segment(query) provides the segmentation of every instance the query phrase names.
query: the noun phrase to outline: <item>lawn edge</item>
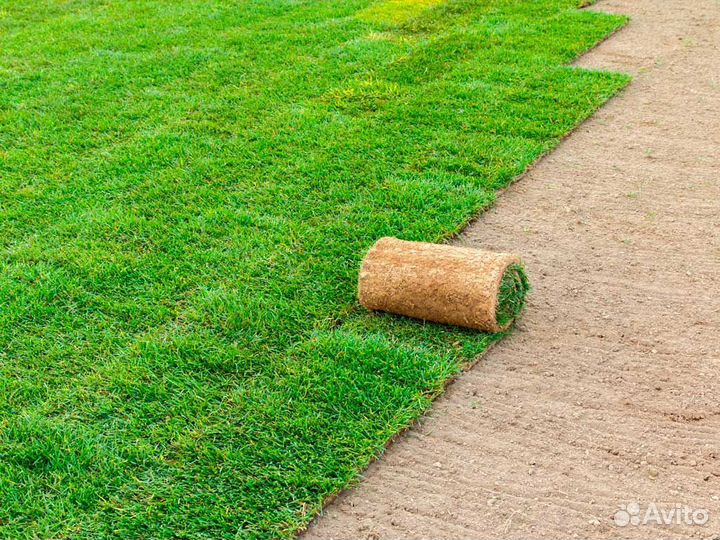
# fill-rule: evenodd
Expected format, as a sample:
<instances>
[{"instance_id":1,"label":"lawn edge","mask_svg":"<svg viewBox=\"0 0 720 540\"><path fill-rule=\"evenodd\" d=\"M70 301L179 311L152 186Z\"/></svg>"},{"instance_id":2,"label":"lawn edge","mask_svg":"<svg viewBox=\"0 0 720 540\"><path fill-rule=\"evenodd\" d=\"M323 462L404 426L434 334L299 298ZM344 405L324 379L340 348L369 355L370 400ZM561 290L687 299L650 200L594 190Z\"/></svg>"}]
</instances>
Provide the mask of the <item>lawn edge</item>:
<instances>
[{"instance_id":1,"label":"lawn edge","mask_svg":"<svg viewBox=\"0 0 720 540\"><path fill-rule=\"evenodd\" d=\"M515 323L507 331L492 335L490 342L482 352L471 357L460 357L457 371L443 382L440 388L428 395L429 403L417 416L393 435L376 455L370 458L368 463L357 469L355 477L342 488L326 496L319 507L307 513L313 517L293 532L291 537L295 538L307 531L316 520L323 518L325 508L345 493L359 486L363 481L363 472L380 460L384 454L399 442L407 432L422 424L437 399L441 396L463 375L474 368L498 343L514 332ZM442 243L453 243L459 239L467 228L478 220L482 214L494 206L499 197L529 173L578 129L623 92L633 80L632 74L599 69L591 69L573 65L578 60L618 34L622 30L626 28L631 19L627 16L598 11L592 11L598 15L618 18L618 26L568 62L559 68L564 69L574 69L617 76L624 80L612 94L590 114L576 124L563 136L558 139L554 144L541 154L520 173L511 179L506 186L494 190L493 200L483 206L455 232L445 237ZM586 5L579 5L571 10L579 11L596 4L597 0L592 0Z\"/></svg>"}]
</instances>

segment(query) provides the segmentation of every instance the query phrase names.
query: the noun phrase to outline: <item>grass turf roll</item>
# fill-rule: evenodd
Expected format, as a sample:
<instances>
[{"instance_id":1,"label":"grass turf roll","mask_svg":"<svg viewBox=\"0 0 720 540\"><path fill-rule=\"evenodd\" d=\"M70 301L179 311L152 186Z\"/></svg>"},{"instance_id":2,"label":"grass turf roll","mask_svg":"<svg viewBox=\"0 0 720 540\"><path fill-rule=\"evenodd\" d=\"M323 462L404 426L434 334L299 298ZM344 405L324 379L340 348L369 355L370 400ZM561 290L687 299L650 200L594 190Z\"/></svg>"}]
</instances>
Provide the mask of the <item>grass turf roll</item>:
<instances>
[{"instance_id":1,"label":"grass turf roll","mask_svg":"<svg viewBox=\"0 0 720 540\"><path fill-rule=\"evenodd\" d=\"M496 316L497 323L502 327L506 327L519 317L525 306L526 299L530 289L529 280L522 264L513 263L505 270L500 283Z\"/></svg>"},{"instance_id":2,"label":"grass turf roll","mask_svg":"<svg viewBox=\"0 0 720 540\"><path fill-rule=\"evenodd\" d=\"M515 255L455 246L403 241L395 238L386 237L378 240L365 257L360 270L358 292L360 303L368 309L392 313L434 322L471 328L493 333L506 330L522 312L529 289L529 282L519 258Z\"/></svg>"}]
</instances>

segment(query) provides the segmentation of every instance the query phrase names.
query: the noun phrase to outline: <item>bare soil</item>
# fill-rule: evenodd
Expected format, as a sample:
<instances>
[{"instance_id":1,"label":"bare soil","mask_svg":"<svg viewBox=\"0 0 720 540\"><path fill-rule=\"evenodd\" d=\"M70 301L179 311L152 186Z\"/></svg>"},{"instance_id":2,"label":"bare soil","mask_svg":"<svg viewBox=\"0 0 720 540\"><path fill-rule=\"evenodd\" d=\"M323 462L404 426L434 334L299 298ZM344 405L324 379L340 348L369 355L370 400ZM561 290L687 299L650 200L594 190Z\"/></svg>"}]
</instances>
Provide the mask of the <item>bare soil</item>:
<instances>
[{"instance_id":1,"label":"bare soil","mask_svg":"<svg viewBox=\"0 0 720 540\"><path fill-rule=\"evenodd\" d=\"M526 315L515 332L452 385L424 420L389 448L385 455L367 470L362 484L333 501L306 533L304 538L641 538L720 537L720 87L720 2L716 0L607 0L592 8L631 15L631 24L578 62L581 66L633 73L635 81L501 196L495 208L482 215L458 241L463 244L523 254L535 287ZM639 502L643 515L650 502L669 511L676 503L711 512L707 525L617 526L613 518L621 504Z\"/></svg>"}]
</instances>

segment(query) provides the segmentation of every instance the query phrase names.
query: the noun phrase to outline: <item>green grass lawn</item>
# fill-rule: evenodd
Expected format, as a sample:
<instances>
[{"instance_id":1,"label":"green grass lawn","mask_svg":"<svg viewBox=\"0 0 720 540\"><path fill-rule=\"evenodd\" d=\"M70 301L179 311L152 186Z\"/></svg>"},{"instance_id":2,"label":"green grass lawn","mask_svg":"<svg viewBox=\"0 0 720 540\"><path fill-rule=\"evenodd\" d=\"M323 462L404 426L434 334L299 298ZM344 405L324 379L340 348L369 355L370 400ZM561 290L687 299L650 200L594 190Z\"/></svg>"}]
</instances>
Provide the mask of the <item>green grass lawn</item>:
<instances>
[{"instance_id":1,"label":"green grass lawn","mask_svg":"<svg viewBox=\"0 0 720 540\"><path fill-rule=\"evenodd\" d=\"M328 497L347 486L397 432L417 418L461 367L498 337L364 313L355 301L358 266L365 251L380 236L437 242L454 235L508 183L628 82L627 77L572 68L565 64L625 23L623 18L576 10L577 0L122 0L0 0L0 536L7 538L289 538L308 523Z\"/></svg>"}]
</instances>

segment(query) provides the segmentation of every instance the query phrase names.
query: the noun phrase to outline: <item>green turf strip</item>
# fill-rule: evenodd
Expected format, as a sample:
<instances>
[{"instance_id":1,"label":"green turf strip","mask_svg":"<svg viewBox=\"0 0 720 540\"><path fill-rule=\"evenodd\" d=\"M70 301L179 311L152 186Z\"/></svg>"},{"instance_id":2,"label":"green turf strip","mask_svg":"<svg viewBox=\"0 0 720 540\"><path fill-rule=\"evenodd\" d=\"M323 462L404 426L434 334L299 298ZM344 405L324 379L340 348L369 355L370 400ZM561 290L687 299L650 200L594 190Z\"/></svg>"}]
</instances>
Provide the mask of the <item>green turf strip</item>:
<instances>
[{"instance_id":1,"label":"green turf strip","mask_svg":"<svg viewBox=\"0 0 720 540\"><path fill-rule=\"evenodd\" d=\"M382 235L437 243L455 234L507 184L625 84L627 77L565 66L625 22L623 18L574 9L576 0L476 0L372 2L368 0L129 0L121 2L0 0L0 536L7 538L289 538L310 521L328 496L347 486L396 433L419 416L461 367L498 337L365 313L356 306L355 287L360 257Z\"/></svg>"},{"instance_id":2,"label":"green turf strip","mask_svg":"<svg viewBox=\"0 0 720 540\"><path fill-rule=\"evenodd\" d=\"M498 300L498 305L496 309L496 321L501 327L515 320L521 313L525 305L526 299L530 289L530 283L523 266L519 264L512 264L505 271L502 277L499 289Z\"/></svg>"}]
</instances>

